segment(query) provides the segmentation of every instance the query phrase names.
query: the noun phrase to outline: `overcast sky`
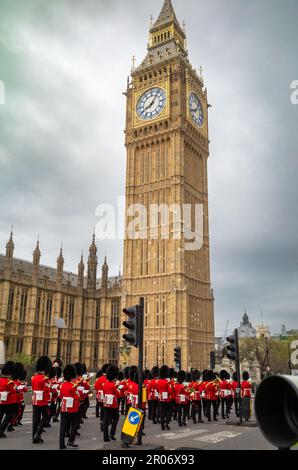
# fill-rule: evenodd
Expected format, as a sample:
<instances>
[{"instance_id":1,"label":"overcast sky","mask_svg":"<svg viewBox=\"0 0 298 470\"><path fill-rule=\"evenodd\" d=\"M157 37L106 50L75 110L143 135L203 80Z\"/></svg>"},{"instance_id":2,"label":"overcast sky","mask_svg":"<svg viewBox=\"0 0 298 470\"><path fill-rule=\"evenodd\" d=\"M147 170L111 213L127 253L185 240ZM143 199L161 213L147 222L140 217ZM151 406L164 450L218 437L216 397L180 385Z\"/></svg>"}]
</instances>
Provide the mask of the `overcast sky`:
<instances>
[{"instance_id":1,"label":"overcast sky","mask_svg":"<svg viewBox=\"0 0 298 470\"><path fill-rule=\"evenodd\" d=\"M31 260L36 238L39 233L43 264L55 266L61 242L64 246L65 270L76 271L81 249L87 253L96 219L95 210L99 203L115 203L119 195L124 195L125 173L124 127L125 123L125 99L123 93L134 53L139 64L145 56L150 14L157 18L164 0L51 0L0 0L0 80L5 83L6 103L0 106L0 252L4 252L10 226L14 225L15 256ZM291 82L298 79L297 41L298 0L173 0L178 18L186 23L191 63L197 68L202 65L211 105L210 116L211 157L209 161L210 229L212 256L212 282L216 299L215 308L217 333L223 333L227 319L231 328L238 325L245 307L255 326L260 321L261 311L272 332L280 331L283 322L289 328L298 328L298 210L297 206L298 156L298 107L290 103ZM106 242L98 241L100 265L107 250L111 274L117 274L122 263L122 241Z\"/></svg>"}]
</instances>

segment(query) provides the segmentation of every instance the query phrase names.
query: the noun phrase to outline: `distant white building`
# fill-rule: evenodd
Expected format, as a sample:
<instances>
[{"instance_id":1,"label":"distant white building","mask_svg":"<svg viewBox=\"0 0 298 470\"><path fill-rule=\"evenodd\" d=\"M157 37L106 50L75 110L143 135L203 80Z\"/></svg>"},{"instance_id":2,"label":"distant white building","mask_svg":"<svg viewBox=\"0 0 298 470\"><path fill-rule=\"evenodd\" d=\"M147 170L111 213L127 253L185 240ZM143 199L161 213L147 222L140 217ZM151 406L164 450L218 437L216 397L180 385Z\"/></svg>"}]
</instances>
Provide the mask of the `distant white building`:
<instances>
[{"instance_id":1,"label":"distant white building","mask_svg":"<svg viewBox=\"0 0 298 470\"><path fill-rule=\"evenodd\" d=\"M257 332L255 328L253 327L251 321L250 323L249 318L246 311L245 312L243 316L243 319L240 325L237 330L238 330L238 335L240 339L247 338L254 338L257 336Z\"/></svg>"}]
</instances>

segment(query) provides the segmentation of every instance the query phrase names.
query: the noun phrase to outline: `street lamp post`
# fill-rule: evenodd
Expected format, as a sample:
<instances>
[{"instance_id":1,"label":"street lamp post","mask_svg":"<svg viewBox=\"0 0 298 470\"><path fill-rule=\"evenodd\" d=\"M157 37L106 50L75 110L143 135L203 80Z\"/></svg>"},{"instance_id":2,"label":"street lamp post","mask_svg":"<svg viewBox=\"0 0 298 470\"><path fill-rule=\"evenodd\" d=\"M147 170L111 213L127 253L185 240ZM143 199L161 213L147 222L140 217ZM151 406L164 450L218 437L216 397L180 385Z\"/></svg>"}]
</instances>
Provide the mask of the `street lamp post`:
<instances>
[{"instance_id":1,"label":"street lamp post","mask_svg":"<svg viewBox=\"0 0 298 470\"><path fill-rule=\"evenodd\" d=\"M126 367L127 361L131 353L131 348L127 343L125 340L122 343L122 344L119 349L120 354L122 359L123 365L125 367Z\"/></svg>"},{"instance_id":2,"label":"street lamp post","mask_svg":"<svg viewBox=\"0 0 298 470\"><path fill-rule=\"evenodd\" d=\"M57 328L58 332L57 337L57 345L56 358L59 359L60 359L61 351L61 331L62 329L66 329L67 327L63 318L55 317L55 324Z\"/></svg>"}]
</instances>

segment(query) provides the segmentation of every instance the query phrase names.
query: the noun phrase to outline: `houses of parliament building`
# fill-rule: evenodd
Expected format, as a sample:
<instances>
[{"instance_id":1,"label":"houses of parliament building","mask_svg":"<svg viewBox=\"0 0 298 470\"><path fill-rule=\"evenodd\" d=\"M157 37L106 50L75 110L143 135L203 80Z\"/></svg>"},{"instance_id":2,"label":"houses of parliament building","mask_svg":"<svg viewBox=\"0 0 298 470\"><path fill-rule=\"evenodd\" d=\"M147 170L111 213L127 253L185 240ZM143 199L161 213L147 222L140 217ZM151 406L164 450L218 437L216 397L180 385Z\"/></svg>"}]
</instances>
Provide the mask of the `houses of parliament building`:
<instances>
[{"instance_id":1,"label":"houses of parliament building","mask_svg":"<svg viewBox=\"0 0 298 470\"><path fill-rule=\"evenodd\" d=\"M76 275L65 273L62 249L55 269L40 265L41 256L38 241L31 262L20 260L14 257L13 234L6 245L6 254L0 257L0 340L5 343L6 358L21 352L31 356L47 354L54 358L57 350L57 329L54 322L55 317L64 318L67 328L61 332L61 355L64 362L84 361L88 367L96 368L104 362L123 364L120 348L122 344L122 307L136 304L140 297L144 297L145 305L144 361L146 366L167 364L174 365L174 347L181 346L183 368L204 368L208 365L210 351L214 350L214 299L211 287L207 161L209 156L208 99L202 75L193 68L189 61L185 31L177 19L171 0L165 0L157 20L151 24L147 55L141 64L133 67L126 91L126 112L125 145L127 154L126 167L126 208L139 203L149 211L150 205L201 205L203 209L203 221L202 248L192 251L186 250L182 224L178 228L170 218L170 237L165 239L162 233L162 219L157 219L154 239L130 237L127 229L124 245L123 276L109 278L107 260L103 264L100 278L98 277L97 250L94 236L91 244L86 272L82 258ZM126 362L135 364L137 357L134 347Z\"/></svg>"}]
</instances>

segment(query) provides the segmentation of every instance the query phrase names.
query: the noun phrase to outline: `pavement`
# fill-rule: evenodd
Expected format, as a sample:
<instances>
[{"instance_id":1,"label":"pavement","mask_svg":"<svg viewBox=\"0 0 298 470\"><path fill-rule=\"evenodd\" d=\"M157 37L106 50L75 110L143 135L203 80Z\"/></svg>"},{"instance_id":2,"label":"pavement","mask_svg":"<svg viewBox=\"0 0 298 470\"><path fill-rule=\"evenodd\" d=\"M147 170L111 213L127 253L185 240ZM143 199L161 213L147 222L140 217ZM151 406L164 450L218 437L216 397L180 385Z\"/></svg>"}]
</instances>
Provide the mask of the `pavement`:
<instances>
[{"instance_id":1,"label":"pavement","mask_svg":"<svg viewBox=\"0 0 298 470\"><path fill-rule=\"evenodd\" d=\"M154 425L146 419L145 430L146 435L143 439L144 444L163 445L166 450L171 450L179 448L186 448L210 450L271 450L275 448L268 443L262 435L258 427L253 427L228 425L221 419L217 422L199 424L193 424L191 420L186 427L180 428L176 422L171 422L171 431L162 431L159 424ZM23 426L16 428L15 432L11 433L7 433L7 439L0 439L0 450L57 450L59 437L59 423L52 423L52 427L47 429L43 436L44 444L37 445L33 445L31 441L31 432L32 422L31 407L28 406L23 421ZM76 439L80 450L98 450L103 449L103 437L100 431L99 420L95 416L95 411L92 406L88 411L88 418L82 426L80 430L81 436ZM120 444L120 436L122 425L124 419L122 416L118 424L116 437ZM75 448L67 451L76 452ZM231 420L236 419L235 417L231 416Z\"/></svg>"}]
</instances>

